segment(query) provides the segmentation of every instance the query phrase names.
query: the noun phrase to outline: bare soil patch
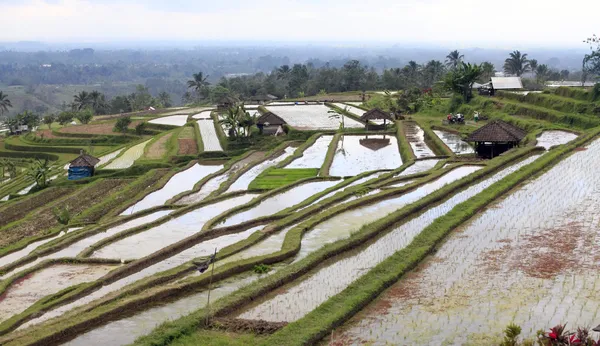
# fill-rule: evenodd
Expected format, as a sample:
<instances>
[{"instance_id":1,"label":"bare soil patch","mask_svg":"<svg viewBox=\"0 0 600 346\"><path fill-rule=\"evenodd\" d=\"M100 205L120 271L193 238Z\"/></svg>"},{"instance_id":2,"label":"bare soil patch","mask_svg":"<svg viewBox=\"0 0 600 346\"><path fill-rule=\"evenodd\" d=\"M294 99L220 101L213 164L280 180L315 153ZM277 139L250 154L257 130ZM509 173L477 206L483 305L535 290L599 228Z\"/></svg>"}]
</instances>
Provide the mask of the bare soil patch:
<instances>
[{"instance_id":1,"label":"bare soil patch","mask_svg":"<svg viewBox=\"0 0 600 346\"><path fill-rule=\"evenodd\" d=\"M12 222L22 218L29 213L40 207L52 202L69 194L75 190L71 188L63 187L58 187L54 188L50 187L42 191L35 195L24 197L22 201L17 201L9 205L4 208L0 209L0 228Z\"/></svg>"},{"instance_id":2,"label":"bare soil patch","mask_svg":"<svg viewBox=\"0 0 600 346\"><path fill-rule=\"evenodd\" d=\"M45 130L39 130L35 132L34 132L36 137L38 137L47 139L51 139L60 138L53 134L52 130L47 129Z\"/></svg>"},{"instance_id":3,"label":"bare soil patch","mask_svg":"<svg viewBox=\"0 0 600 346\"><path fill-rule=\"evenodd\" d=\"M194 155L198 154L198 150L196 142L194 139L178 139L179 146L178 155Z\"/></svg>"},{"instance_id":4,"label":"bare soil patch","mask_svg":"<svg viewBox=\"0 0 600 346\"><path fill-rule=\"evenodd\" d=\"M173 133L169 133L161 137L148 148L148 151L146 155L146 158L151 159L159 159L163 157L166 153L167 151L167 143L171 137Z\"/></svg>"},{"instance_id":5,"label":"bare soil patch","mask_svg":"<svg viewBox=\"0 0 600 346\"><path fill-rule=\"evenodd\" d=\"M59 130L58 131L62 133L82 133L87 134L110 135L119 135L119 133L113 132L113 130L115 123L113 122L106 122L108 123L79 125L66 127ZM134 129L142 120L137 121L133 121L129 126L130 129Z\"/></svg>"}]
</instances>

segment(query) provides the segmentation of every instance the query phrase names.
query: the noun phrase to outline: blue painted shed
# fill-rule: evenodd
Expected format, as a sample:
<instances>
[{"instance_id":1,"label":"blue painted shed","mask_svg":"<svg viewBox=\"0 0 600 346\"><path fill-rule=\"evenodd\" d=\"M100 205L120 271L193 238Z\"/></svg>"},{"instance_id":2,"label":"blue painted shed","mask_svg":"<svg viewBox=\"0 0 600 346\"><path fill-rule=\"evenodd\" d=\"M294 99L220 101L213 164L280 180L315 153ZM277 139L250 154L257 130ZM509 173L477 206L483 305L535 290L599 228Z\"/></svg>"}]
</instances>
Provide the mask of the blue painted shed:
<instances>
[{"instance_id":1,"label":"blue painted shed","mask_svg":"<svg viewBox=\"0 0 600 346\"><path fill-rule=\"evenodd\" d=\"M68 171L68 180L76 180L84 178L93 176L94 174L95 166L100 160L90 155L86 154L82 151L80 156L75 159L70 163Z\"/></svg>"}]
</instances>

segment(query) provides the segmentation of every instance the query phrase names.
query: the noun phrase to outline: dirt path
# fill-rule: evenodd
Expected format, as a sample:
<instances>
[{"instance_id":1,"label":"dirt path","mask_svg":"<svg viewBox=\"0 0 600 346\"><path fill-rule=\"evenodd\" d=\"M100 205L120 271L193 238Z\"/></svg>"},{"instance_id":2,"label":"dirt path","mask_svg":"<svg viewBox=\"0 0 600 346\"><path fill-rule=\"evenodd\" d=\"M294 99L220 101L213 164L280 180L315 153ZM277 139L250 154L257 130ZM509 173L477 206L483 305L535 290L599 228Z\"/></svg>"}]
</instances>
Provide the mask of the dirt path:
<instances>
[{"instance_id":1,"label":"dirt path","mask_svg":"<svg viewBox=\"0 0 600 346\"><path fill-rule=\"evenodd\" d=\"M167 151L167 143L173 134L171 133L165 135L160 138L150 146L147 152L146 157L146 158L151 159L159 159L163 157L166 153Z\"/></svg>"}]
</instances>

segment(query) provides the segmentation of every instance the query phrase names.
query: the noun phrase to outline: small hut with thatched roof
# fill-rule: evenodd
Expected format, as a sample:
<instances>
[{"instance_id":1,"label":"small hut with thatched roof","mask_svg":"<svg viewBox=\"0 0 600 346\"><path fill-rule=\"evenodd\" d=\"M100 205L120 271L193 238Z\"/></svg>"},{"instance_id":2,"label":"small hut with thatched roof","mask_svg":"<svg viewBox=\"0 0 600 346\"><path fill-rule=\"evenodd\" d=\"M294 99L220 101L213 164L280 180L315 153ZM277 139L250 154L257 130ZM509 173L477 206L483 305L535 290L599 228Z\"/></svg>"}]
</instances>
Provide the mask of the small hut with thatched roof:
<instances>
[{"instance_id":1,"label":"small hut with thatched roof","mask_svg":"<svg viewBox=\"0 0 600 346\"><path fill-rule=\"evenodd\" d=\"M374 108L365 113L360 117L361 121L365 122L367 130L384 130L386 127L386 121L392 122L393 118L387 113L378 108ZM373 120L383 120L383 125L369 125L369 121Z\"/></svg>"},{"instance_id":2,"label":"small hut with thatched roof","mask_svg":"<svg viewBox=\"0 0 600 346\"><path fill-rule=\"evenodd\" d=\"M239 100L231 96L227 95L222 95L218 100L217 105L217 109L220 110L225 110L230 108L236 105L239 101Z\"/></svg>"},{"instance_id":3,"label":"small hut with thatched roof","mask_svg":"<svg viewBox=\"0 0 600 346\"><path fill-rule=\"evenodd\" d=\"M522 129L501 120L494 120L471 133L467 139L467 142L474 142L476 151L479 156L490 158L497 156L510 149L517 146L521 140L528 134Z\"/></svg>"},{"instance_id":4,"label":"small hut with thatched roof","mask_svg":"<svg viewBox=\"0 0 600 346\"><path fill-rule=\"evenodd\" d=\"M251 96L249 99L250 101L260 103L258 104L263 104L267 102L273 101L279 99L275 96L270 94L256 94L258 95Z\"/></svg>"},{"instance_id":5,"label":"small hut with thatched roof","mask_svg":"<svg viewBox=\"0 0 600 346\"><path fill-rule=\"evenodd\" d=\"M84 178L93 176L95 171L95 167L100 161L99 159L85 153L81 150L80 156L70 162L68 173L68 180L76 180Z\"/></svg>"},{"instance_id":6,"label":"small hut with thatched roof","mask_svg":"<svg viewBox=\"0 0 600 346\"><path fill-rule=\"evenodd\" d=\"M259 117L256 122L257 126L259 129L261 134L275 134L275 135L283 133L283 125L288 124L282 118L271 112L266 112Z\"/></svg>"}]
</instances>

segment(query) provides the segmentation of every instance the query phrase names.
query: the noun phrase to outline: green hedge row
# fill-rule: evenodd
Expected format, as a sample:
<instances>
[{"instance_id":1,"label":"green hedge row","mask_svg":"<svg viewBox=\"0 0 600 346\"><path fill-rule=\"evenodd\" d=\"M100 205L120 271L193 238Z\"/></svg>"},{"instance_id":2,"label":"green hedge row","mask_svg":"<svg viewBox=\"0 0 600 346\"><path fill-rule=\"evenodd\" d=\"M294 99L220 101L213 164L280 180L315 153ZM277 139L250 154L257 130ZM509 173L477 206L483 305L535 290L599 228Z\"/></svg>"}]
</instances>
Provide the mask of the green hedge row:
<instances>
[{"instance_id":1,"label":"green hedge row","mask_svg":"<svg viewBox=\"0 0 600 346\"><path fill-rule=\"evenodd\" d=\"M53 147L37 145L22 145L11 143L12 141L7 140L4 144L6 149L15 151L28 152L49 152L62 153L79 154L82 148L76 147Z\"/></svg>"},{"instance_id":2,"label":"green hedge row","mask_svg":"<svg viewBox=\"0 0 600 346\"><path fill-rule=\"evenodd\" d=\"M526 95L517 94L508 92L498 92L498 96L546 108L562 112L580 114L588 114L597 116L600 115L600 105L590 102L571 99L555 95L535 93L529 93Z\"/></svg>"},{"instance_id":3,"label":"green hedge row","mask_svg":"<svg viewBox=\"0 0 600 346\"><path fill-rule=\"evenodd\" d=\"M79 139L73 138L43 138L30 134L22 138L23 142L34 145L37 144L54 146L67 145L65 146L76 145L86 146L91 144L112 145L118 145L141 139L140 137L123 135L121 136L113 136L91 137L86 139L80 138Z\"/></svg>"},{"instance_id":4,"label":"green hedge row","mask_svg":"<svg viewBox=\"0 0 600 346\"><path fill-rule=\"evenodd\" d=\"M582 101L589 101L590 99L590 95L588 91L584 89L580 88L570 87L559 87L555 89L555 94L560 96Z\"/></svg>"},{"instance_id":5,"label":"green hedge row","mask_svg":"<svg viewBox=\"0 0 600 346\"><path fill-rule=\"evenodd\" d=\"M37 152L16 152L0 151L0 157L13 158L27 158L38 159L42 160L47 159L51 161L55 161L59 160L59 156L53 154Z\"/></svg>"}]
</instances>

